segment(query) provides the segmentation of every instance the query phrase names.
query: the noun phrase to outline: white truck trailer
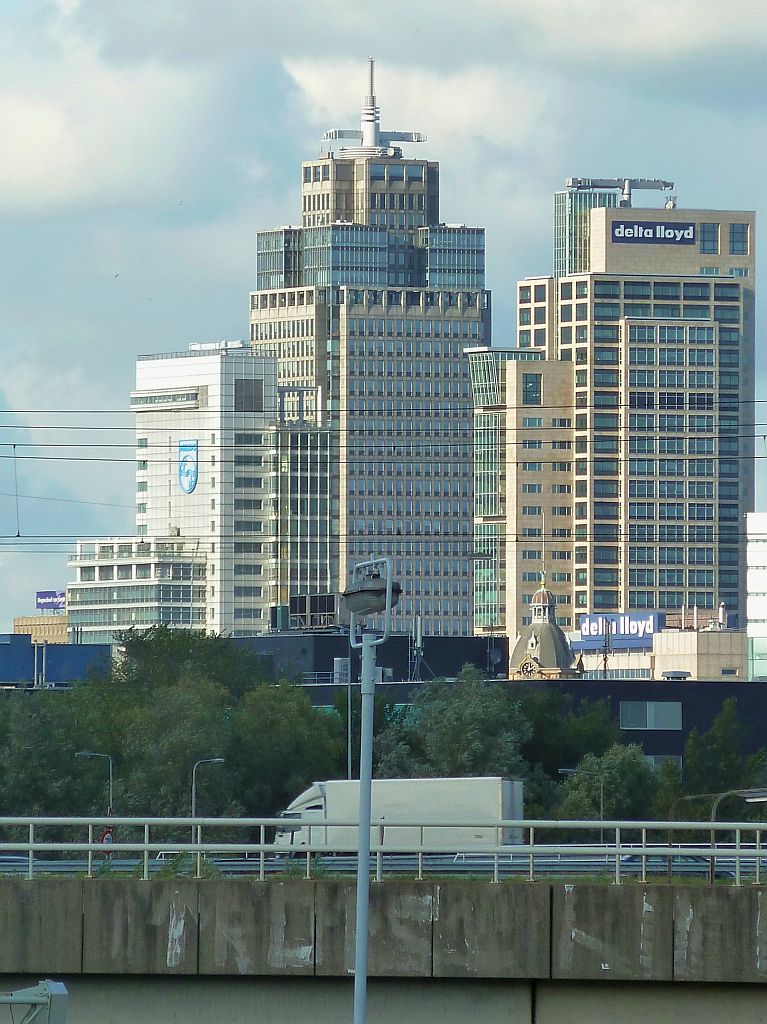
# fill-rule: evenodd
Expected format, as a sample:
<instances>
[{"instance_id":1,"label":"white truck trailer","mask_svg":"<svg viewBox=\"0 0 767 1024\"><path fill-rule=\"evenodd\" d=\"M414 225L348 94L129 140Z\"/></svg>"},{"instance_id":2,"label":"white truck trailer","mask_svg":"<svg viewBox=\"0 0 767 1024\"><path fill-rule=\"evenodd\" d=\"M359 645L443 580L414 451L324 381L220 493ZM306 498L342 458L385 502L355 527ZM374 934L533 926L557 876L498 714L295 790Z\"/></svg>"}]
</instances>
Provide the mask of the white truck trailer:
<instances>
[{"instance_id":1,"label":"white truck trailer","mask_svg":"<svg viewBox=\"0 0 767 1024\"><path fill-rule=\"evenodd\" d=\"M500 828L500 820L523 820L523 782L498 777L375 779L372 783L371 843L374 848L422 847L435 851L448 852L521 842L520 828ZM331 780L315 783L294 800L280 816L286 822L276 833L275 844L296 849L311 846L353 852L358 844L359 780Z\"/></svg>"}]
</instances>

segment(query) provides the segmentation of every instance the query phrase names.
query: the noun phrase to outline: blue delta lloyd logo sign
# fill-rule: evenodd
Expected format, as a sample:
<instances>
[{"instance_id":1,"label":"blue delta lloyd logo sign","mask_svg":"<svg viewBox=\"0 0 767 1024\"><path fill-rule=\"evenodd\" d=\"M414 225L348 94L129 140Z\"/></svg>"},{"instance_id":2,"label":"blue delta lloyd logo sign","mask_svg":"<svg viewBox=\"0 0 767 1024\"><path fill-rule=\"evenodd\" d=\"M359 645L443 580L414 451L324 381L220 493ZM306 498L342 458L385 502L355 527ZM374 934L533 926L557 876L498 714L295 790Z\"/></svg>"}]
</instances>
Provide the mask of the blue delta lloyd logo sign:
<instances>
[{"instance_id":1,"label":"blue delta lloyd logo sign","mask_svg":"<svg viewBox=\"0 0 767 1024\"><path fill-rule=\"evenodd\" d=\"M606 635L609 629L610 645L612 649L651 649L653 636L665 626L665 614L654 612L631 612L606 615L602 614L582 615L580 619L580 635L571 643L574 650L592 650L601 649L604 645Z\"/></svg>"},{"instance_id":2,"label":"blue delta lloyd logo sign","mask_svg":"<svg viewBox=\"0 0 767 1024\"><path fill-rule=\"evenodd\" d=\"M198 480L198 440L185 440L179 442L178 465L178 478L180 489L189 495L194 491Z\"/></svg>"},{"instance_id":3,"label":"blue delta lloyd logo sign","mask_svg":"<svg viewBox=\"0 0 767 1024\"><path fill-rule=\"evenodd\" d=\"M695 222L675 222L629 221L617 220L612 222L612 243L683 245L694 245L696 240Z\"/></svg>"}]
</instances>

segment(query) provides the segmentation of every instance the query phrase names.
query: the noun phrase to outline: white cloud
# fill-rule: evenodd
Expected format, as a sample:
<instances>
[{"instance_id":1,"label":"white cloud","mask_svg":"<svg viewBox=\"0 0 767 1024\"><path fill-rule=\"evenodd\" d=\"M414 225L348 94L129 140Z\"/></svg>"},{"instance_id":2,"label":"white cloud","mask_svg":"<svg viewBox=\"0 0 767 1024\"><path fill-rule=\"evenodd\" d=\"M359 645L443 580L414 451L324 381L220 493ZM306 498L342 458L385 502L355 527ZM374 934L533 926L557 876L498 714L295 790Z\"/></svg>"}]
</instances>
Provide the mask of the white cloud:
<instances>
[{"instance_id":1,"label":"white cloud","mask_svg":"<svg viewBox=\"0 0 767 1024\"><path fill-rule=\"evenodd\" d=\"M194 161L200 122L206 110L209 72L148 64L138 67L108 66L83 37L57 27L48 46L39 46L22 34L6 39L5 52L0 54L0 123L3 127L3 159L0 163L0 212L33 210L76 205L128 204L166 193L183 168Z\"/></svg>"},{"instance_id":2,"label":"white cloud","mask_svg":"<svg viewBox=\"0 0 767 1024\"><path fill-rule=\"evenodd\" d=\"M253 4L252 0L173 0L133 0L132 4L119 0L59 0L70 12L71 21L94 32L109 51L125 56L151 53L168 62L230 58L245 48L300 56L357 52L362 60L369 52L403 61L419 60L434 67L459 67L467 63L492 61L499 66L524 63L533 66L557 60L572 64L585 60L623 58L642 64L661 57L712 52L730 47L757 48L767 40L767 21L761 0L734 0L724 9L720 0L648 0L640 5L621 0L466 0L448 5L436 0L391 0L385 8L372 0L328 0L318 7L316 0L294 0L287 16L285 8L275 3Z\"/></svg>"}]
</instances>

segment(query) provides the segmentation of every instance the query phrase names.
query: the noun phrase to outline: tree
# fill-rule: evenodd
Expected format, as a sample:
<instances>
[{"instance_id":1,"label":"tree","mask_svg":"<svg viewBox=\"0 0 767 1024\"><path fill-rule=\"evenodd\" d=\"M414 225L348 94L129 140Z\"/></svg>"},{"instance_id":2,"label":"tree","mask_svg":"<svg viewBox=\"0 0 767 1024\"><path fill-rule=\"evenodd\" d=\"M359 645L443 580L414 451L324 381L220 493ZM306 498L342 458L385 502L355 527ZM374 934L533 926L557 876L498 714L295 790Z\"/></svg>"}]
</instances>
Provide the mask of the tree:
<instances>
[{"instance_id":1,"label":"tree","mask_svg":"<svg viewBox=\"0 0 767 1024\"><path fill-rule=\"evenodd\" d=\"M177 684L181 679L196 676L224 686L233 696L240 696L254 686L270 681L266 659L236 644L231 638L211 633L176 629L161 625L142 631L129 630L117 635L117 640L121 647L121 657L112 664L111 676L122 685L130 685L145 689Z\"/></svg>"},{"instance_id":2,"label":"tree","mask_svg":"<svg viewBox=\"0 0 767 1024\"><path fill-rule=\"evenodd\" d=\"M654 793L657 782L653 768L649 765L640 747L634 744L626 746L616 743L600 756L586 755L562 785L563 797L558 809L560 818L583 819L598 817L600 808L600 790L603 786L605 819L633 820L651 817Z\"/></svg>"},{"instance_id":3,"label":"tree","mask_svg":"<svg viewBox=\"0 0 767 1024\"><path fill-rule=\"evenodd\" d=\"M130 815L183 816L190 813L192 766L198 759L223 756L227 763L201 772L198 779L198 808L205 814L237 815L240 811L233 770L229 762L231 745L231 696L223 686L198 678L182 678L177 685L154 691L132 705L122 719L123 729L119 750L120 773L116 796L119 812Z\"/></svg>"},{"instance_id":4,"label":"tree","mask_svg":"<svg viewBox=\"0 0 767 1024\"><path fill-rule=\"evenodd\" d=\"M709 730L702 734L696 729L691 730L685 745L683 779L684 787L687 793L715 793L750 785L755 767L745 752L749 731L738 716L736 698L728 698L722 705Z\"/></svg>"},{"instance_id":5,"label":"tree","mask_svg":"<svg viewBox=\"0 0 767 1024\"><path fill-rule=\"evenodd\" d=\"M345 739L340 720L336 714L312 707L308 697L300 687L284 683L275 687L258 687L245 695L233 713L230 763L236 775L238 791L244 812L247 816L270 816L282 810L313 781L345 777Z\"/></svg>"},{"instance_id":6,"label":"tree","mask_svg":"<svg viewBox=\"0 0 767 1024\"><path fill-rule=\"evenodd\" d=\"M529 738L522 744L521 753L531 765L538 765L547 776L556 779L560 768L568 768L577 764L587 754L601 755L619 740L618 724L611 715L608 701L577 700L561 688L537 687L529 685L516 685L511 690L531 728Z\"/></svg>"},{"instance_id":7,"label":"tree","mask_svg":"<svg viewBox=\"0 0 767 1024\"><path fill-rule=\"evenodd\" d=\"M464 666L454 683L438 680L423 684L414 693L411 706L392 718L378 739L376 774L380 777L499 775L520 778L526 774L526 764L520 752L521 745L529 737L530 729L517 701L505 685L486 683L481 673L473 666Z\"/></svg>"},{"instance_id":8,"label":"tree","mask_svg":"<svg viewBox=\"0 0 767 1024\"><path fill-rule=\"evenodd\" d=\"M668 819L673 809L675 819L686 806L688 810L693 806L682 801L685 792L679 767L671 758L665 758L656 770L656 787L653 806L653 817L660 819Z\"/></svg>"},{"instance_id":9,"label":"tree","mask_svg":"<svg viewBox=\"0 0 767 1024\"><path fill-rule=\"evenodd\" d=\"M347 691L336 691L332 698L334 711L338 714L343 730L345 750L348 742L349 716L349 703L351 703L351 757L352 777L358 777L361 723L361 696L359 686L351 686L351 702L349 702ZM375 735L379 735L391 723L398 720L399 714L394 702L394 698L388 693L385 685L377 686L374 701L373 730ZM349 759L346 755L345 765Z\"/></svg>"},{"instance_id":10,"label":"tree","mask_svg":"<svg viewBox=\"0 0 767 1024\"><path fill-rule=\"evenodd\" d=\"M87 746L93 734L98 711L90 707L74 692L67 694L52 693L15 693L9 697L6 706L5 739L0 753L3 770L0 786L0 805L4 814L48 816L95 812L103 814L106 810L107 794L105 774L85 771L74 761L74 752Z\"/></svg>"}]
</instances>

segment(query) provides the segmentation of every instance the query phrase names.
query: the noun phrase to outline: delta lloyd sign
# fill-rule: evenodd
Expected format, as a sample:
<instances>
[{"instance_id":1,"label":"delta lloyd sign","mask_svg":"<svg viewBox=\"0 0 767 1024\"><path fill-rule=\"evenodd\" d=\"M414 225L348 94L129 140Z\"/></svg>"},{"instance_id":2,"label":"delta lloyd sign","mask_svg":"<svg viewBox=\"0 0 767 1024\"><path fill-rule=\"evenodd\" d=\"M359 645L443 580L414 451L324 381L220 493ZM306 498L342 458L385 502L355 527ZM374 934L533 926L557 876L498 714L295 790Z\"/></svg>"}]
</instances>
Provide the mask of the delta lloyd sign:
<instances>
[{"instance_id":1,"label":"delta lloyd sign","mask_svg":"<svg viewBox=\"0 0 767 1024\"><path fill-rule=\"evenodd\" d=\"M652 637L665 625L665 614L657 612L628 612L608 615L598 614L580 616L580 635L572 644L574 649L587 650L601 649L604 645L605 637L609 629L610 647L616 649L636 648L652 649Z\"/></svg>"},{"instance_id":2,"label":"delta lloyd sign","mask_svg":"<svg viewBox=\"0 0 767 1024\"><path fill-rule=\"evenodd\" d=\"M696 240L696 228L695 223L672 222L630 221L612 221L612 242L617 243L685 245L694 245Z\"/></svg>"}]
</instances>

